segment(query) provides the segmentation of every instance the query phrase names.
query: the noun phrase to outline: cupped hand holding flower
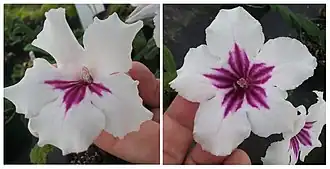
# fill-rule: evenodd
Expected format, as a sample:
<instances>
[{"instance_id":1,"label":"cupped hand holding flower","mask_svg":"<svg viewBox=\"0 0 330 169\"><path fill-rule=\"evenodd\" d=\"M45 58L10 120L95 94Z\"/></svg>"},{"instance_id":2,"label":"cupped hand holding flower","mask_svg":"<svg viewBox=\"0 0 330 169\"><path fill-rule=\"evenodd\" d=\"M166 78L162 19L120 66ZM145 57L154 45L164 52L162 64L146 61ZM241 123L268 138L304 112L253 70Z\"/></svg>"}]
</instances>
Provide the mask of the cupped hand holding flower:
<instances>
[{"instance_id":1,"label":"cupped hand holding flower","mask_svg":"<svg viewBox=\"0 0 330 169\"><path fill-rule=\"evenodd\" d=\"M139 81L138 90L139 88L139 94L143 100L144 103L149 106L154 114L153 121L149 120L143 123L139 131L130 133L122 139L115 138L110 134L105 131L103 131L100 135L94 142L98 147L108 152L109 153L132 163L150 163L159 164L160 159L160 154L159 150L160 144L160 134L159 117L160 91L159 80L155 79L154 75L150 72L148 68L142 64L138 62L133 62L132 69L128 72L131 77L135 80Z\"/></svg>"},{"instance_id":2,"label":"cupped hand holding flower","mask_svg":"<svg viewBox=\"0 0 330 169\"><path fill-rule=\"evenodd\" d=\"M166 111L164 115L164 120L163 153L163 160L164 164L222 164L229 165L246 164L244 165L251 164L249 157L244 151L239 149L235 149L230 155L226 156L215 156L208 152L203 150L200 144L198 143L192 147L193 139L193 126L194 120L199 104L191 102L185 99L180 96L177 96ZM217 144L222 145L221 139Z\"/></svg>"},{"instance_id":3,"label":"cupped hand holding flower","mask_svg":"<svg viewBox=\"0 0 330 169\"><path fill-rule=\"evenodd\" d=\"M241 7L230 9L222 9L211 24L206 30L206 44L189 50L185 57L184 65L177 71L179 76L170 83L171 87L177 91L179 95L192 102L200 103L194 121L194 128L193 132L194 140L201 145L202 149L218 156L225 156L231 154L233 150L249 136L251 131L262 137L267 137L272 134L294 130L294 119L296 115L296 109L291 103L285 100L287 96L286 90L291 90L300 85L303 81L312 76L317 64L316 59L309 52L306 46L297 40L285 37L281 37L269 40L264 44L265 39L260 23Z\"/></svg>"},{"instance_id":4,"label":"cupped hand holding flower","mask_svg":"<svg viewBox=\"0 0 330 169\"><path fill-rule=\"evenodd\" d=\"M130 24L126 24L120 20L116 14L111 15L105 20L96 19L86 30L83 39L84 48L79 44L65 19L65 12L63 8L51 10L45 14L46 18L43 29L31 44L48 52L56 61L57 67L53 66L44 59L38 58L34 60L33 67L27 70L22 80L13 86L5 88L4 95L15 104L17 112L25 115L29 120L29 129L33 135L39 138L38 145L51 144L61 149L64 155L73 152L80 152L86 150L100 134L103 130L111 134L115 137L122 138L130 132L138 131L142 123L151 119L153 114L142 105L142 100L138 93L137 83L127 73L132 67L131 53L132 49L132 42L136 34L143 26L141 21Z\"/></svg>"}]
</instances>

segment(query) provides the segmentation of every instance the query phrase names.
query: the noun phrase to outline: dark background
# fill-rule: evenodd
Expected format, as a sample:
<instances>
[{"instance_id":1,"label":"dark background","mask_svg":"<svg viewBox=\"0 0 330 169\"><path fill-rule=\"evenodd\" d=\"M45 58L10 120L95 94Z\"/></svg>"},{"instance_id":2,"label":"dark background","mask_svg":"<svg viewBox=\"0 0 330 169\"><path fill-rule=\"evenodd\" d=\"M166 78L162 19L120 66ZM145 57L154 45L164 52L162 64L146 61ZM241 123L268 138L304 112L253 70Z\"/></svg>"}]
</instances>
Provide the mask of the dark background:
<instances>
[{"instance_id":1,"label":"dark background","mask_svg":"<svg viewBox=\"0 0 330 169\"><path fill-rule=\"evenodd\" d=\"M221 8L232 8L239 5L164 5L163 12L164 10L164 43L171 51L175 60L177 68L182 67L184 56L190 48L194 48L202 44L205 44L205 30L211 23ZM261 23L266 40L282 36L297 37L298 35L297 31L289 26L282 18L280 14L269 10L269 8L255 8L245 5L240 5L242 6ZM302 85L293 91L290 91L288 100L292 102L296 106L303 104L307 108L316 102L316 95L312 93L312 90L316 90L325 91L325 62L323 65L319 63L317 68L314 73L314 76L305 81ZM261 138L251 133L251 136L242 143L239 147L247 152L251 159L253 164L262 164L260 158L264 156L267 149L271 142L281 140L281 135L273 135L267 138ZM305 163L299 162L296 164L325 164L326 155L325 134L325 126L319 138L323 146L320 148L315 148L305 159ZM299 13L309 18L313 18L320 15L320 9L325 8L325 5L287 5L294 13Z\"/></svg>"}]
</instances>

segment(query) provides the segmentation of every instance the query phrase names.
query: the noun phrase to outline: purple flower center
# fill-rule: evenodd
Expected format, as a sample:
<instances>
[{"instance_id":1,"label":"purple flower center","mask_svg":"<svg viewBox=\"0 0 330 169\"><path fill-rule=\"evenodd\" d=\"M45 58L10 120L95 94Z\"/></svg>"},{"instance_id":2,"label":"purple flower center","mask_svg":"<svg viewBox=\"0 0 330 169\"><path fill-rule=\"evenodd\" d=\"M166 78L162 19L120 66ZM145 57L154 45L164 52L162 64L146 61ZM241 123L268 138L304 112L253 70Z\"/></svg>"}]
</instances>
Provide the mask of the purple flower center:
<instances>
[{"instance_id":1,"label":"purple flower center","mask_svg":"<svg viewBox=\"0 0 330 169\"><path fill-rule=\"evenodd\" d=\"M299 143L305 146L312 146L312 143L310 134L310 130L315 122L315 121L311 122L306 122L304 126L298 134L290 139L290 147L293 151L296 159L298 159L298 157L300 149Z\"/></svg>"},{"instance_id":2,"label":"purple flower center","mask_svg":"<svg viewBox=\"0 0 330 169\"><path fill-rule=\"evenodd\" d=\"M55 90L56 89L64 91L64 95L62 103L64 103L66 106L65 114L73 105L78 104L84 99L86 92L87 87L91 93L94 93L101 97L103 96L102 91L110 93L112 92L106 87L100 83L97 83L93 82L93 79L89 72L89 70L85 67L83 67L82 70L80 79L75 81L57 80L47 80L43 83L53 86Z\"/></svg>"},{"instance_id":3,"label":"purple flower center","mask_svg":"<svg viewBox=\"0 0 330 169\"><path fill-rule=\"evenodd\" d=\"M239 47L235 42L233 50L229 52L229 58L228 60L229 68L213 68L214 72L209 74L204 74L204 76L211 80L213 85L217 88L227 90L222 102L222 105L225 106L224 117L226 117L230 112L234 112L241 108L244 100L251 106L257 108L263 107L269 109L269 106L266 101L267 96L265 90L261 85L265 84L271 77L271 73L274 67L275 66L268 66L264 63L255 63L251 64L247 55L245 51Z\"/></svg>"}]
</instances>

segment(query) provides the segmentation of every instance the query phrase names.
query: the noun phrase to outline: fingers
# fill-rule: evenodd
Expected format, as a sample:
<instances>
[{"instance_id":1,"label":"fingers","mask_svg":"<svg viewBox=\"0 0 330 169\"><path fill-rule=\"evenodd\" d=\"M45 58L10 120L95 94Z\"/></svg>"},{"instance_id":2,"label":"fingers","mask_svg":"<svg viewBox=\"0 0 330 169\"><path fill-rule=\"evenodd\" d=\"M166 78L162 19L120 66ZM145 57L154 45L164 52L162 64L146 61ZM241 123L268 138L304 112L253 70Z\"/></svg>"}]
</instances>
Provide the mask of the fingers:
<instances>
[{"instance_id":1,"label":"fingers","mask_svg":"<svg viewBox=\"0 0 330 169\"><path fill-rule=\"evenodd\" d=\"M163 139L163 146L164 144L163 153L163 158L164 164L180 164L183 162L187 152L191 144L193 139L192 135L193 123L196 112L199 104L190 102L186 100L180 96L177 96L173 101L167 111L164 115L163 134L164 132Z\"/></svg>"},{"instance_id":2,"label":"fingers","mask_svg":"<svg viewBox=\"0 0 330 169\"><path fill-rule=\"evenodd\" d=\"M178 95L172 102L165 114L173 120L174 120L181 125L192 131L195 115L199 105L198 103L194 103L189 101Z\"/></svg>"},{"instance_id":3,"label":"fingers","mask_svg":"<svg viewBox=\"0 0 330 169\"><path fill-rule=\"evenodd\" d=\"M213 155L210 153L203 150L200 144L196 144L196 145L188 155L185 161L185 164L211 164L216 164L235 165L247 165L251 164L250 158L249 157L243 150L239 149L235 149L232 153L231 155L224 157L226 156L217 156Z\"/></svg>"},{"instance_id":4,"label":"fingers","mask_svg":"<svg viewBox=\"0 0 330 169\"><path fill-rule=\"evenodd\" d=\"M215 156L210 153L203 150L200 144L196 144L196 145L188 155L185 161L185 164L220 164L224 161L226 157L220 156Z\"/></svg>"},{"instance_id":5,"label":"fingers","mask_svg":"<svg viewBox=\"0 0 330 169\"><path fill-rule=\"evenodd\" d=\"M228 165L251 165L251 162L249 156L248 157L247 153L240 149L235 149L237 150L234 150L230 156L229 156L224 160L223 164Z\"/></svg>"},{"instance_id":6,"label":"fingers","mask_svg":"<svg viewBox=\"0 0 330 169\"><path fill-rule=\"evenodd\" d=\"M154 121L158 123L160 122L160 109L159 108L155 108L151 110L154 115L152 119Z\"/></svg>"},{"instance_id":7,"label":"fingers","mask_svg":"<svg viewBox=\"0 0 330 169\"><path fill-rule=\"evenodd\" d=\"M182 126L176 121L172 119L167 115L165 113L164 117L163 130L163 163L166 164L181 164L184 160L184 158L192 142L192 134L191 130L187 129L188 128Z\"/></svg>"},{"instance_id":8,"label":"fingers","mask_svg":"<svg viewBox=\"0 0 330 169\"><path fill-rule=\"evenodd\" d=\"M145 103L150 106L154 108L159 108L160 104L160 84L159 80L157 80L153 74L146 66L139 62L133 62L132 65L132 69L128 72L131 77L135 80L139 80L138 91L139 89L139 94Z\"/></svg>"},{"instance_id":9,"label":"fingers","mask_svg":"<svg viewBox=\"0 0 330 169\"><path fill-rule=\"evenodd\" d=\"M134 163L150 163L159 164L159 140L160 142L159 135L159 124L150 120L145 122L140 126L140 130L136 132L132 132L126 135L123 139L119 139L114 137L110 134L104 131L98 137L94 142L98 147L111 154L127 161Z\"/></svg>"}]
</instances>

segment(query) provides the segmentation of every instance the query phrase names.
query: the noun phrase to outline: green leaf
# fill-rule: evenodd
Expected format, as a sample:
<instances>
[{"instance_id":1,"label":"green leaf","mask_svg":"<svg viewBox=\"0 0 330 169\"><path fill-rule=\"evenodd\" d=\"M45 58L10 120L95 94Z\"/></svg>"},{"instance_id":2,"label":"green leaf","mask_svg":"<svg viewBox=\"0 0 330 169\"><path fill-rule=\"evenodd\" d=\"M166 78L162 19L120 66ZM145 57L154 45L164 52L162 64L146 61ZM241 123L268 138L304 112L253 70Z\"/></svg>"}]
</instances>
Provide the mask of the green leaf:
<instances>
[{"instance_id":1,"label":"green leaf","mask_svg":"<svg viewBox=\"0 0 330 169\"><path fill-rule=\"evenodd\" d=\"M292 27L298 30L304 30L308 36L310 36L311 39L316 42L319 43L322 48L325 49L325 32L323 33L317 26L317 25L310 20L300 14L296 14L291 11L288 7L281 5L270 5L272 11L279 12L283 19Z\"/></svg>"},{"instance_id":2,"label":"green leaf","mask_svg":"<svg viewBox=\"0 0 330 169\"><path fill-rule=\"evenodd\" d=\"M40 147L36 144L31 150L30 155L30 159L31 163L38 164L46 164L47 162L47 157L48 153L52 152L54 147L51 145L46 145L42 147Z\"/></svg>"},{"instance_id":3,"label":"green leaf","mask_svg":"<svg viewBox=\"0 0 330 169\"><path fill-rule=\"evenodd\" d=\"M173 55L172 54L170 50L164 45L163 48L163 55L164 65L164 69L168 72L176 75L176 66Z\"/></svg>"},{"instance_id":4,"label":"green leaf","mask_svg":"<svg viewBox=\"0 0 330 169\"><path fill-rule=\"evenodd\" d=\"M158 55L159 57L159 48L155 46L148 52L148 53L144 55L144 58L147 60L151 60L155 58L155 56L157 56Z\"/></svg>"},{"instance_id":5,"label":"green leaf","mask_svg":"<svg viewBox=\"0 0 330 169\"><path fill-rule=\"evenodd\" d=\"M163 78L163 85L164 91L165 91L169 92L174 91L170 88L169 83L173 80L177 77L176 71L175 73L165 72L164 71Z\"/></svg>"},{"instance_id":6,"label":"green leaf","mask_svg":"<svg viewBox=\"0 0 330 169\"><path fill-rule=\"evenodd\" d=\"M45 55L49 55L47 52L39 48L32 45L33 44L29 44L25 46L23 50L28 52L31 51L40 53Z\"/></svg>"},{"instance_id":7,"label":"green leaf","mask_svg":"<svg viewBox=\"0 0 330 169\"><path fill-rule=\"evenodd\" d=\"M154 72L155 77L159 79L160 77L160 70L158 68L155 73Z\"/></svg>"},{"instance_id":8,"label":"green leaf","mask_svg":"<svg viewBox=\"0 0 330 169\"><path fill-rule=\"evenodd\" d=\"M25 37L26 35L28 39L34 39L36 36L35 32L29 27L27 25L23 24L17 24L14 26L16 26L14 30L13 29L13 34L15 35L21 33L25 35Z\"/></svg>"},{"instance_id":9,"label":"green leaf","mask_svg":"<svg viewBox=\"0 0 330 169\"><path fill-rule=\"evenodd\" d=\"M133 44L134 50L137 54L138 53L146 46L147 42L146 38L145 38L142 30L140 30L137 34L133 41Z\"/></svg>"},{"instance_id":10,"label":"green leaf","mask_svg":"<svg viewBox=\"0 0 330 169\"><path fill-rule=\"evenodd\" d=\"M154 39L152 38L150 39L149 39L147 43L141 51L139 52L138 53L136 56L134 56L133 60L136 61L142 60L141 59L142 57L148 60L148 57L150 60L151 55L150 53L150 57L148 54L153 50L156 45ZM158 49L157 49L158 51L160 50ZM147 55L147 59L146 57Z\"/></svg>"}]
</instances>

